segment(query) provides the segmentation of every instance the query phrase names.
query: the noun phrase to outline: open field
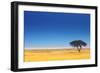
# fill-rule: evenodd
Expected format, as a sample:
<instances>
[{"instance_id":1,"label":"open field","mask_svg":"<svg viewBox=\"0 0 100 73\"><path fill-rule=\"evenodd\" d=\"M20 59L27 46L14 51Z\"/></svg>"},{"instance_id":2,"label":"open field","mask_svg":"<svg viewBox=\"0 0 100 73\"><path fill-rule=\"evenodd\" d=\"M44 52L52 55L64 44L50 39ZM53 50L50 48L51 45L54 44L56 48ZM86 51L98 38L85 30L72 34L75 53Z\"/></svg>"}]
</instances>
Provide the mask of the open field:
<instances>
[{"instance_id":1,"label":"open field","mask_svg":"<svg viewBox=\"0 0 100 73\"><path fill-rule=\"evenodd\" d=\"M24 62L29 62L42 61L58 60L73 60L86 59L90 59L90 49L82 49L79 53L77 49L41 49L35 50L37 49L33 50L24 50Z\"/></svg>"}]
</instances>

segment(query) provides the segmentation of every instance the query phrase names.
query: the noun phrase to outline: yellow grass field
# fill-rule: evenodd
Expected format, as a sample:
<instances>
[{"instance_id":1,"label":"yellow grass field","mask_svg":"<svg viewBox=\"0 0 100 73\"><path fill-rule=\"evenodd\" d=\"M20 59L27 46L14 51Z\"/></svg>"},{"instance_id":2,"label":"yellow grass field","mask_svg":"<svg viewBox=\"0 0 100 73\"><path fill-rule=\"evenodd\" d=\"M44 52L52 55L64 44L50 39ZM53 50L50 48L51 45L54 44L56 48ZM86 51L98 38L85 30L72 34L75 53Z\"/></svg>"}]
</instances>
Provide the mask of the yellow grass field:
<instances>
[{"instance_id":1,"label":"yellow grass field","mask_svg":"<svg viewBox=\"0 0 100 73\"><path fill-rule=\"evenodd\" d=\"M82 49L80 52L80 54L77 49L39 49L37 50L24 50L24 62L30 62L43 61L48 61L53 60L51 61L56 60L73 60L86 59L90 59L90 49Z\"/></svg>"}]
</instances>

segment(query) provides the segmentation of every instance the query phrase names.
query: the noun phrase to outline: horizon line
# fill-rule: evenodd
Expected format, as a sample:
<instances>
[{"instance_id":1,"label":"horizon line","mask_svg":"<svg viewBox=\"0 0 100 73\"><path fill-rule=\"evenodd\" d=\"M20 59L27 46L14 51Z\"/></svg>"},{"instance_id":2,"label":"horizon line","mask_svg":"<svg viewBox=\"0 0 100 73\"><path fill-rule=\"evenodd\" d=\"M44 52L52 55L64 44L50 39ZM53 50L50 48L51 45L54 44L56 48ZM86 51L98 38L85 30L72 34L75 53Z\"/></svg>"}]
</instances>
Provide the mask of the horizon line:
<instances>
[{"instance_id":1,"label":"horizon line","mask_svg":"<svg viewBox=\"0 0 100 73\"><path fill-rule=\"evenodd\" d=\"M23 48L26 49L71 49L75 47L45 47L39 48L41 47L36 47L34 48ZM89 47L82 47L85 48L91 48Z\"/></svg>"}]
</instances>

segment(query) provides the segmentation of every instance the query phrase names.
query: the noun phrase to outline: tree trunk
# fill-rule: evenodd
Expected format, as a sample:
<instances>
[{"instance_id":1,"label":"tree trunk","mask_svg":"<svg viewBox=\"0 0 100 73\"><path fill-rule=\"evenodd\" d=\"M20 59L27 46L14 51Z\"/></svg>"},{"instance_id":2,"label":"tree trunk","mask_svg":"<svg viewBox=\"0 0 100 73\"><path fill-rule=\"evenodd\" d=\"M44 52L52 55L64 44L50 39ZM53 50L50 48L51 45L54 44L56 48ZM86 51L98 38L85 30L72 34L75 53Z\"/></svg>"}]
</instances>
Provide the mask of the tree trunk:
<instances>
[{"instance_id":1,"label":"tree trunk","mask_svg":"<svg viewBox=\"0 0 100 73\"><path fill-rule=\"evenodd\" d=\"M78 49L79 53L82 48L81 44L80 47L80 48Z\"/></svg>"},{"instance_id":2,"label":"tree trunk","mask_svg":"<svg viewBox=\"0 0 100 73\"><path fill-rule=\"evenodd\" d=\"M80 52L80 48L77 47L78 52Z\"/></svg>"}]
</instances>

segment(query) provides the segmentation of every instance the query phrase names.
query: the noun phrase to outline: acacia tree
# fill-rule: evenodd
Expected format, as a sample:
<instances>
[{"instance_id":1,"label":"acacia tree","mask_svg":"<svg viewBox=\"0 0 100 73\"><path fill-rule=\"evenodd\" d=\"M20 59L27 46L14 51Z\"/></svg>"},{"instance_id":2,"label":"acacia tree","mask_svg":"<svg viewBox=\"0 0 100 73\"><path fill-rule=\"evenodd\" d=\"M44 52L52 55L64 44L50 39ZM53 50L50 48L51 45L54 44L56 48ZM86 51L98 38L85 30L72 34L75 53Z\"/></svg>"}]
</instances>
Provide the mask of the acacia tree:
<instances>
[{"instance_id":1,"label":"acacia tree","mask_svg":"<svg viewBox=\"0 0 100 73\"><path fill-rule=\"evenodd\" d=\"M82 46L86 46L88 44L81 40L75 40L71 42L70 41L70 45L77 48L77 49L79 53L82 48Z\"/></svg>"}]
</instances>

